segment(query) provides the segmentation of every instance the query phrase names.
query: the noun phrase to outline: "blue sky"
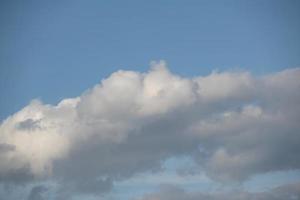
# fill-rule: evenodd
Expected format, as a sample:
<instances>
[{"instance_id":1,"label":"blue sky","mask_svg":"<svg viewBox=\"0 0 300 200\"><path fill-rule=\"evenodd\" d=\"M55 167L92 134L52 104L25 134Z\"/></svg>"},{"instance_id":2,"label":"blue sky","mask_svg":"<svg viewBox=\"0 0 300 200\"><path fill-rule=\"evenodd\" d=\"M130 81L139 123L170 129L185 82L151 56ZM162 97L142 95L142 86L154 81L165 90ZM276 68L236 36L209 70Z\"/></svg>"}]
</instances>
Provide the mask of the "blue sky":
<instances>
[{"instance_id":1,"label":"blue sky","mask_svg":"<svg viewBox=\"0 0 300 200\"><path fill-rule=\"evenodd\" d=\"M209 192L223 187L224 169L231 165L227 163L219 163L213 159L232 156L233 164L241 155L250 160L257 150L261 154L246 167L232 166L238 175L228 171L230 182L225 184L230 188L257 192L283 185L296 183L300 178L298 152L299 126L296 122L300 117L300 110L296 108L300 99L297 93L299 88L300 46L300 0L174 0L150 1L136 0L120 1L88 0L56 0L52 1L30 0L1 0L0 7L0 121L7 119L7 124L0 124L0 146L0 156L14 149L25 149L21 156L26 157L24 166L41 182L49 175L43 171L53 167L54 175L42 185L50 185L47 181L52 181L60 187L55 178L62 176L68 181L77 168L69 173L65 169L74 165L87 167L76 155L86 156L88 161L95 164L95 168L91 167L91 175L98 166L102 171L94 174L103 185L112 180L115 184L105 198L131 198L153 192L159 192L162 183L174 184L183 188L188 192L200 191ZM156 83L171 93L162 101L145 97L134 97L138 80L146 80L155 85L144 93L155 91ZM7 134L39 133L52 134L58 131L67 131L71 138L56 134L54 138L24 139L9 140ZM96 154L91 153L94 147L110 165L118 163L125 168L113 173L92 159ZM129 157L141 147L141 163L134 167L116 153ZM158 157L151 158L147 144L158 138L160 142ZM164 143L166 135L178 131L195 134L183 137L174 136L174 141ZM4 190L2 177L10 177L10 172L0 164L0 198ZM197 142L207 148L207 152L198 153L198 149L188 148L196 144L188 140L196 135ZM36 157L36 148L30 146L39 145L46 140L44 151ZM195 170L195 175L179 176L177 170ZM133 114L129 108L138 101L141 111ZM146 135L155 131L159 135L133 138L138 131ZM85 138L75 137L77 130L91 134ZM48 187L46 194L54 199L56 189ZM199 95L195 89L185 82L205 88ZM112 136L94 136L96 131L116 134ZM72 193L76 184L87 177L76 177L73 188L68 188ZM198 130L210 133L212 138L196 134ZM82 139L87 150L78 147L78 138ZM79 127L60 127L75 121ZM85 124L77 121L90 119L89 130ZM242 131L241 135L232 136L230 131ZM89 147L88 141L94 137L97 142ZM219 123L221 128L212 128L211 122ZM231 139L217 138L217 133L225 135ZM101 86L95 86L105 78L109 79ZM62 141L62 146L57 145L58 152L50 150ZM119 157L118 161L112 161L105 157ZM74 97L54 107L45 104L56 105L63 100ZM94 127L94 122L103 123L113 122ZM201 98L192 103L195 93ZM132 74L123 71L110 75L119 70L131 70ZM12 170L16 165L6 160ZM166 133L159 133L161 127L166 129ZM74 117L72 112L79 113L79 118ZM136 144L140 140L145 149ZM30 182L29 187L41 183ZM103 147L94 146L98 141ZM19 111L19 115L7 118ZM151 68L151 61L157 61ZM121 90L118 85L126 85ZM129 97L122 94L128 91ZM276 118L279 112L283 117ZM200 154L207 159L198 158ZM132 123L138 125L132 129ZM44 194L43 189L37 195ZM108 155L101 152L108 150Z\"/></svg>"},{"instance_id":2,"label":"blue sky","mask_svg":"<svg viewBox=\"0 0 300 200\"><path fill-rule=\"evenodd\" d=\"M240 68L245 69L257 74L262 74L286 68L298 67L300 63L300 42L299 38L300 26L299 20L300 16L299 10L300 4L297 0L268 0L210 1L206 0L196 1L179 1L175 0L157 1L98 1L94 0L88 1L27 1L16 0L12 1L1 1L0 71L1 89L6 94L1 97L1 120L18 110L34 98L39 98L48 103L56 103L63 98L76 96L102 79L118 69L125 69L145 71L149 68L149 61L164 59L169 65L170 70L185 76L202 75L208 74L215 69L223 70Z\"/></svg>"}]
</instances>

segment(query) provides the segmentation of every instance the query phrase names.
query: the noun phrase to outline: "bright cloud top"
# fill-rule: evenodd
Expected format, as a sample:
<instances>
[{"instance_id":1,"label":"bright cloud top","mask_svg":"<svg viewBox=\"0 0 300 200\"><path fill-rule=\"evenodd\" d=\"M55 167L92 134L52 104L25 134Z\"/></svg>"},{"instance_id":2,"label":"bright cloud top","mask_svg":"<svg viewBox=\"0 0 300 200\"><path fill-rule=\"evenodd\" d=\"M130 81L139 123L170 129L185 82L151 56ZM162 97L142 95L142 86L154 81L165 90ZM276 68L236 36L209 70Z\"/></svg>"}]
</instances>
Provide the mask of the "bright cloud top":
<instances>
[{"instance_id":1,"label":"bright cloud top","mask_svg":"<svg viewBox=\"0 0 300 200\"><path fill-rule=\"evenodd\" d=\"M114 181L123 180L137 173L159 168L164 160L178 156L190 156L208 176L218 181L243 181L254 175L272 171L300 169L299 146L300 136L300 68L290 69L260 77L256 77L245 71L214 72L209 75L190 78L181 77L170 72L163 61L156 63L152 63L150 71L146 73L119 70L78 97L64 100L57 105L47 105L38 100L34 100L23 109L3 121L0 127L0 181L14 183L52 178L67 182L70 191L74 190L85 193L102 192L110 189Z\"/></svg>"}]
</instances>

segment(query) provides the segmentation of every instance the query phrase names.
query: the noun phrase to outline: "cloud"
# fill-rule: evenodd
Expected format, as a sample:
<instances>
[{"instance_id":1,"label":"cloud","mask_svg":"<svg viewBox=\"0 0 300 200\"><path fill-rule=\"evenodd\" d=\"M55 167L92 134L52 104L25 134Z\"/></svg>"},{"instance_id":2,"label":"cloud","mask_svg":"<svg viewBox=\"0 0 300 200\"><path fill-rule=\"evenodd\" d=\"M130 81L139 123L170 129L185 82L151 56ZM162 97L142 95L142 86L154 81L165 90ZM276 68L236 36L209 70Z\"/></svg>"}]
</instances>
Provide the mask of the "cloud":
<instances>
[{"instance_id":1,"label":"cloud","mask_svg":"<svg viewBox=\"0 0 300 200\"><path fill-rule=\"evenodd\" d=\"M217 191L209 193L191 192L187 192L184 190L175 186L165 186L161 187L160 191L151 194L147 194L140 198L135 200L298 200L300 197L300 183L293 183L295 184L290 184L282 186L266 191L262 192L252 193L240 190L228 191Z\"/></svg>"},{"instance_id":2,"label":"cloud","mask_svg":"<svg viewBox=\"0 0 300 200\"><path fill-rule=\"evenodd\" d=\"M33 187L27 199L28 200L43 200L45 199L43 195L47 190L48 189L44 186L41 185Z\"/></svg>"},{"instance_id":3,"label":"cloud","mask_svg":"<svg viewBox=\"0 0 300 200\"><path fill-rule=\"evenodd\" d=\"M256 77L247 72L216 72L204 77L185 78L171 73L164 62L152 63L150 71L146 73L119 70L78 97L63 100L57 105L44 104L38 100L34 100L28 105L2 122L0 129L0 171L0 182L6 183L12 180L16 183L32 180L56 179L63 185L68 185L70 191L80 191L88 193L106 192L113 186L113 182L126 179L140 172L159 170L163 161L171 157L182 156L190 156L198 163L199 169L204 170L211 178L221 181L243 181L256 174L279 170L300 169L300 162L298 154L300 150L300 109L299 105L300 99L300 69L296 68L260 77Z\"/></svg>"},{"instance_id":4,"label":"cloud","mask_svg":"<svg viewBox=\"0 0 300 200\"><path fill-rule=\"evenodd\" d=\"M0 153L6 153L4 152L14 151L15 150L15 146L13 145L8 144L4 143L0 143Z\"/></svg>"}]
</instances>

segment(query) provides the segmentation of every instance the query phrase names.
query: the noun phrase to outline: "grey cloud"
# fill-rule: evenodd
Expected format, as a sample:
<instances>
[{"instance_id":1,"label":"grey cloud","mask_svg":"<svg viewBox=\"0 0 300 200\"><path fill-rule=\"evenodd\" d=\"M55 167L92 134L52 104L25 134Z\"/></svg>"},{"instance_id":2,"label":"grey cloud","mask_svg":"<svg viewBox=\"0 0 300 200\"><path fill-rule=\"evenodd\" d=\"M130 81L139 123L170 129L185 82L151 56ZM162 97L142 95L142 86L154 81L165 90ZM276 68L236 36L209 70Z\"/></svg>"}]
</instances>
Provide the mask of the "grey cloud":
<instances>
[{"instance_id":1,"label":"grey cloud","mask_svg":"<svg viewBox=\"0 0 300 200\"><path fill-rule=\"evenodd\" d=\"M142 197L134 200L300 200L300 183L295 183L286 185L285 185L262 192L249 192L240 190L228 191L217 191L208 193L194 192L187 192L180 188L173 186L166 186L162 187L160 191L156 193L146 194Z\"/></svg>"},{"instance_id":2,"label":"grey cloud","mask_svg":"<svg viewBox=\"0 0 300 200\"><path fill-rule=\"evenodd\" d=\"M11 151L14 151L15 150L15 146L10 144L2 143L0 143L0 154L3 153Z\"/></svg>"},{"instance_id":3,"label":"grey cloud","mask_svg":"<svg viewBox=\"0 0 300 200\"><path fill-rule=\"evenodd\" d=\"M29 195L28 196L27 200L44 200L46 199L44 195L45 191L46 193L48 189L44 186L42 185L38 185L40 186L36 186L32 188Z\"/></svg>"},{"instance_id":4,"label":"grey cloud","mask_svg":"<svg viewBox=\"0 0 300 200\"><path fill-rule=\"evenodd\" d=\"M33 180L34 180L34 177L30 171L29 167L24 166L21 168L16 169L12 169L8 172L10 173L4 173L0 174L0 181L1 183L10 185L13 184L21 185Z\"/></svg>"},{"instance_id":5,"label":"grey cloud","mask_svg":"<svg viewBox=\"0 0 300 200\"><path fill-rule=\"evenodd\" d=\"M39 120L27 119L25 120L20 122L16 125L18 129L19 128L20 129L31 130L40 128L39 124Z\"/></svg>"}]
</instances>

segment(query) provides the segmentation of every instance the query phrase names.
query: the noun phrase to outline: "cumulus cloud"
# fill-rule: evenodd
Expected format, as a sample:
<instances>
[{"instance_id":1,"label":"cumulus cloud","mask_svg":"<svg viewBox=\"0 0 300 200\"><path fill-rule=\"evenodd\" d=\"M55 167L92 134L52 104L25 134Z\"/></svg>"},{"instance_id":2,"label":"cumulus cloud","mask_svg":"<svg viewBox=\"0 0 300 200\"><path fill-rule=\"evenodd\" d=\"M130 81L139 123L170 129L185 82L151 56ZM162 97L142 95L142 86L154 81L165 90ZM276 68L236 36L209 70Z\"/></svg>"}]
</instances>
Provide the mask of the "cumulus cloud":
<instances>
[{"instance_id":1,"label":"cumulus cloud","mask_svg":"<svg viewBox=\"0 0 300 200\"><path fill-rule=\"evenodd\" d=\"M115 181L126 179L139 172L160 169L162 162L167 158L185 155L190 156L198 163L200 169L205 171L211 178L222 181L242 181L256 174L279 170L300 169L300 162L298 154L300 150L300 106L300 68L290 69L260 77L253 76L248 72L241 71L225 72L214 72L207 76L187 78L171 73L164 62L152 63L150 71L146 73L130 71L117 71L78 97L64 100L57 105L47 105L38 100L34 100L28 105L2 122L0 128L0 179L1 183L12 182L16 183L33 180L55 179L68 186L70 191L78 191L89 193L109 190Z\"/></svg>"},{"instance_id":2,"label":"cumulus cloud","mask_svg":"<svg viewBox=\"0 0 300 200\"><path fill-rule=\"evenodd\" d=\"M187 192L184 190L175 186L165 186L161 187L160 191L151 194L147 194L140 198L135 200L296 200L300 199L300 183L293 183L295 184L290 184L278 187L267 191L253 193L240 190L228 191L217 191L210 193L191 192Z\"/></svg>"}]
</instances>

